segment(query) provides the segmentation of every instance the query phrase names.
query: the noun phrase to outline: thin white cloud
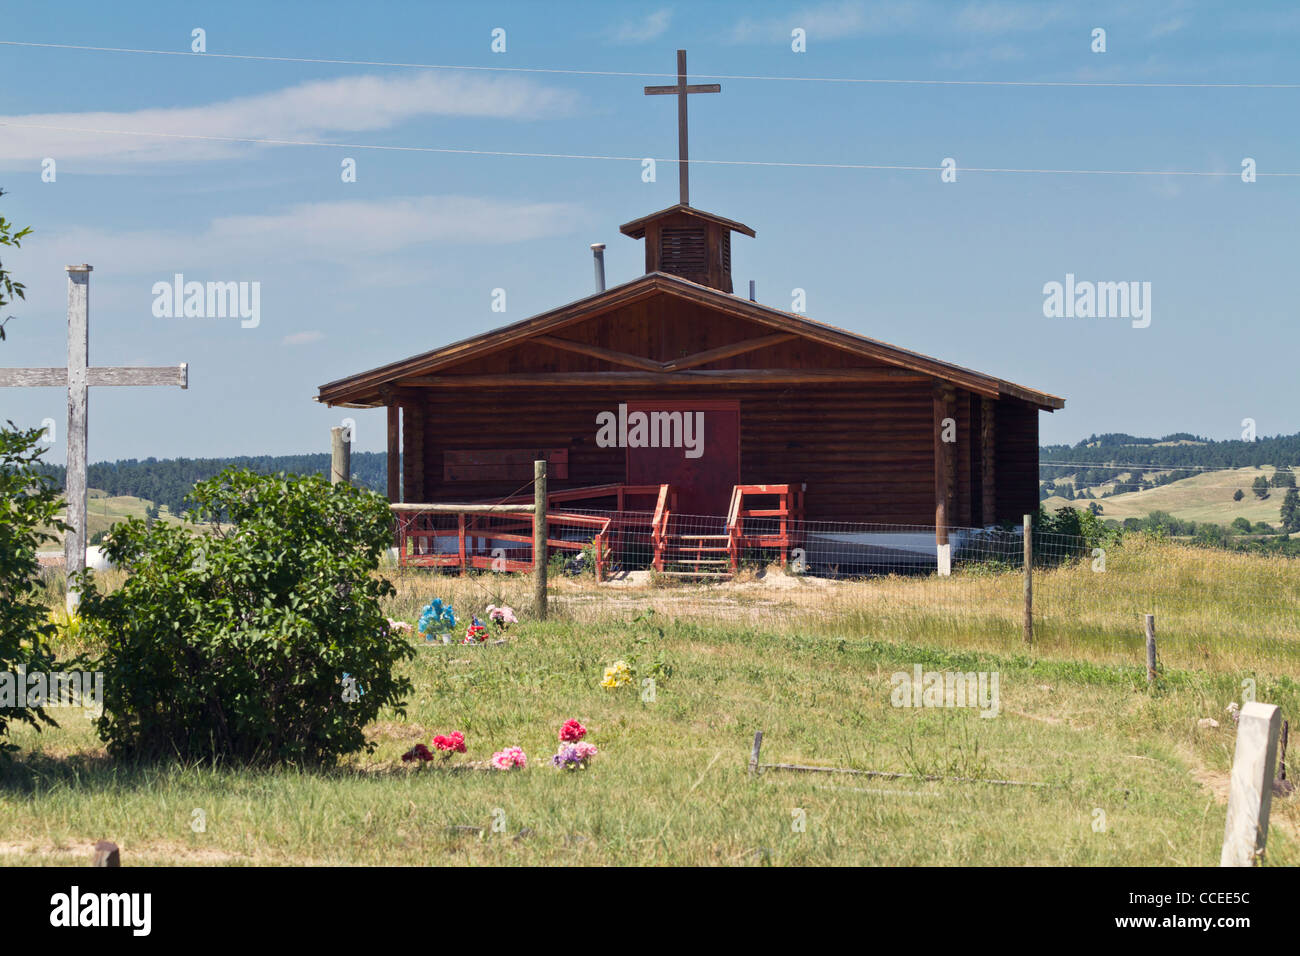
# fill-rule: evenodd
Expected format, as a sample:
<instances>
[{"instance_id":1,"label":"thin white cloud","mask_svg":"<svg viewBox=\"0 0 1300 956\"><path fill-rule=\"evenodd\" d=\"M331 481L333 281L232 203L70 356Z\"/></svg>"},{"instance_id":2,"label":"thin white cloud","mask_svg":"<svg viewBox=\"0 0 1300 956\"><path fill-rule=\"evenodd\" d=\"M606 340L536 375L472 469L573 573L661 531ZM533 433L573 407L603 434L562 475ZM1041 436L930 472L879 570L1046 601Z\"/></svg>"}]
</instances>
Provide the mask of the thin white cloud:
<instances>
[{"instance_id":1,"label":"thin white cloud","mask_svg":"<svg viewBox=\"0 0 1300 956\"><path fill-rule=\"evenodd\" d=\"M281 345L288 346L297 346L309 344L319 341L324 338L324 334L318 330L312 330L308 331L300 332L284 336L281 341Z\"/></svg>"},{"instance_id":2,"label":"thin white cloud","mask_svg":"<svg viewBox=\"0 0 1300 956\"><path fill-rule=\"evenodd\" d=\"M649 42L662 36L669 28L673 14L671 8L660 8L639 19L624 21L608 31L609 40L618 44L633 44Z\"/></svg>"},{"instance_id":3,"label":"thin white cloud","mask_svg":"<svg viewBox=\"0 0 1300 956\"><path fill-rule=\"evenodd\" d=\"M571 112L576 102L574 94L520 77L419 72L392 76L368 75L305 83L283 89L200 106L113 112L54 113L0 116L0 123L17 124L0 127L0 164L33 163L50 156L57 161L94 159L118 162L165 162L210 160L230 157L252 148L245 145L181 138L126 135L121 132L81 133L23 127L55 127L197 136L290 140L317 140L388 129L407 121L430 116L467 116L521 119L534 119Z\"/></svg>"},{"instance_id":4,"label":"thin white cloud","mask_svg":"<svg viewBox=\"0 0 1300 956\"><path fill-rule=\"evenodd\" d=\"M1157 24L1153 27L1149 35L1153 39L1172 34L1181 31L1186 25L1186 21L1181 17L1175 17Z\"/></svg>"},{"instance_id":5,"label":"thin white cloud","mask_svg":"<svg viewBox=\"0 0 1300 956\"><path fill-rule=\"evenodd\" d=\"M402 197L371 201L337 201L301 204L263 215L235 215L215 219L204 228L123 231L84 227L42 234L40 244L23 245L23 275L60 277L67 262L90 262L101 281L143 277L147 284L170 279L176 272L196 281L268 281L276 273L299 265L327 279L356 286L378 284L388 287L418 281L436 260L426 250L437 243L501 244L570 234L588 221L584 207L568 203L522 202L450 195ZM55 282L42 285L52 299L47 305L55 308L63 287ZM36 298L35 283L29 283L29 292Z\"/></svg>"},{"instance_id":6,"label":"thin white cloud","mask_svg":"<svg viewBox=\"0 0 1300 956\"><path fill-rule=\"evenodd\" d=\"M1060 19L1065 13L1059 4L1036 3L984 2L967 4L956 16L955 25L960 32L994 35L1039 30Z\"/></svg>"},{"instance_id":7,"label":"thin white cloud","mask_svg":"<svg viewBox=\"0 0 1300 956\"><path fill-rule=\"evenodd\" d=\"M925 4L910 0L866 4L857 0L844 0L805 7L778 17L744 17L733 26L729 39L735 43L789 42L791 30L797 27L806 30L810 42L821 40L896 33L917 22Z\"/></svg>"},{"instance_id":8,"label":"thin white cloud","mask_svg":"<svg viewBox=\"0 0 1300 956\"><path fill-rule=\"evenodd\" d=\"M969 3L959 8L932 0L891 0L869 3L864 0L835 0L798 9L788 14L771 17L744 17L733 26L728 38L735 43L789 42L791 30L797 27L805 29L809 42L872 36L884 36L923 31L927 34L994 35L1039 30L1064 16L1065 10L1059 3L1011 2Z\"/></svg>"},{"instance_id":9,"label":"thin white cloud","mask_svg":"<svg viewBox=\"0 0 1300 956\"><path fill-rule=\"evenodd\" d=\"M1005 63L1023 60L1026 56L1024 50L1012 44L997 44L995 45L978 45L959 52L944 52L935 57L934 63L942 68L954 70L963 70L992 63Z\"/></svg>"}]
</instances>

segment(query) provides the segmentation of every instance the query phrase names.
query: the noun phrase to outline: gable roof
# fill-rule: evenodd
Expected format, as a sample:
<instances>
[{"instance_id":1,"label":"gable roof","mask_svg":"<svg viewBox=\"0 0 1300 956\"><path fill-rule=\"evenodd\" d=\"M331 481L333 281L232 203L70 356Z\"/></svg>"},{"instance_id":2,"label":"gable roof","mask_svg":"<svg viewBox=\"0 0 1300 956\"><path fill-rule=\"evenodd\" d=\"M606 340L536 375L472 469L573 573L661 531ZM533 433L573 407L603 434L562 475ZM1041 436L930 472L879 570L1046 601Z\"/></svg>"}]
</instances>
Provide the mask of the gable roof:
<instances>
[{"instance_id":1,"label":"gable roof","mask_svg":"<svg viewBox=\"0 0 1300 956\"><path fill-rule=\"evenodd\" d=\"M871 359L939 379L984 396L1015 398L1049 411L1064 407L1062 398L831 326L795 313L786 312L666 273L652 273L549 311L439 348L322 385L316 400L324 404L363 408L386 405L379 390L396 385L399 381L489 354L654 295L666 294ZM508 384L508 376L502 376L502 384Z\"/></svg>"},{"instance_id":2,"label":"gable roof","mask_svg":"<svg viewBox=\"0 0 1300 956\"><path fill-rule=\"evenodd\" d=\"M679 203L626 223L619 227L621 233L635 239L644 238L647 223L675 214L683 214L718 224L752 238L757 236L753 229L742 223L700 210L685 204Z\"/></svg>"}]
</instances>

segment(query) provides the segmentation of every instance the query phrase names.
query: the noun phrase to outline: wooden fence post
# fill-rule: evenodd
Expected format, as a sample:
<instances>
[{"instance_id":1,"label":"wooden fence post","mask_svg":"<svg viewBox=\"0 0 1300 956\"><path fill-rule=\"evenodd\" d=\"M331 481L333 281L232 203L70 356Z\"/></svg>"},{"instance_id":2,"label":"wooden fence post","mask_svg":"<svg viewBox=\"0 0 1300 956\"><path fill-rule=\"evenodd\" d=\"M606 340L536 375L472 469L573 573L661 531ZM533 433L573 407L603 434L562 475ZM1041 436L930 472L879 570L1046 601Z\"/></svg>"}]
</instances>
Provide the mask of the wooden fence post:
<instances>
[{"instance_id":1,"label":"wooden fence post","mask_svg":"<svg viewBox=\"0 0 1300 956\"><path fill-rule=\"evenodd\" d=\"M1157 651L1154 620L1154 614L1144 614L1146 645L1147 669L1147 681L1148 685L1154 684L1156 677Z\"/></svg>"},{"instance_id":2,"label":"wooden fence post","mask_svg":"<svg viewBox=\"0 0 1300 956\"><path fill-rule=\"evenodd\" d=\"M1024 620L1023 627L1024 643L1033 644L1032 578L1033 548L1032 530L1033 520L1032 515L1026 513L1023 518L1024 554Z\"/></svg>"},{"instance_id":3,"label":"wooden fence post","mask_svg":"<svg viewBox=\"0 0 1300 956\"><path fill-rule=\"evenodd\" d=\"M1251 700L1242 707L1239 717L1220 866L1251 866L1265 849L1273 786L1273 773L1281 716L1280 707Z\"/></svg>"},{"instance_id":4,"label":"wooden fence post","mask_svg":"<svg viewBox=\"0 0 1300 956\"><path fill-rule=\"evenodd\" d=\"M95 844L92 867L121 867L119 847L111 841L101 840Z\"/></svg>"},{"instance_id":5,"label":"wooden fence post","mask_svg":"<svg viewBox=\"0 0 1300 956\"><path fill-rule=\"evenodd\" d=\"M348 429L341 427L332 427L331 432L331 484L350 484L350 435L345 435Z\"/></svg>"},{"instance_id":6,"label":"wooden fence post","mask_svg":"<svg viewBox=\"0 0 1300 956\"><path fill-rule=\"evenodd\" d=\"M548 554L547 489L547 460L537 460L534 464L534 539L533 546L535 589L535 605L538 619L545 620L547 616L547 558Z\"/></svg>"},{"instance_id":7,"label":"wooden fence post","mask_svg":"<svg viewBox=\"0 0 1300 956\"><path fill-rule=\"evenodd\" d=\"M761 730L755 733L749 765L749 774L755 774L758 772L761 747L763 734Z\"/></svg>"}]
</instances>

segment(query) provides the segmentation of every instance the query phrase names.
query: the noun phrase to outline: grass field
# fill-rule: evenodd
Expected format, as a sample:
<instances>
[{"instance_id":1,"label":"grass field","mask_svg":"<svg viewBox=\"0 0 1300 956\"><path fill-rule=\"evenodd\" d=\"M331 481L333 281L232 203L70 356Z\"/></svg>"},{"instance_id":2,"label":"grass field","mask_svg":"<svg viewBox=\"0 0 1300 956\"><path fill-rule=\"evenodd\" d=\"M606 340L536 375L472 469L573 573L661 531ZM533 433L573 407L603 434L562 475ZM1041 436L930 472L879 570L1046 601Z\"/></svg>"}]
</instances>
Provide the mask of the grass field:
<instances>
[{"instance_id":1,"label":"grass field","mask_svg":"<svg viewBox=\"0 0 1300 956\"><path fill-rule=\"evenodd\" d=\"M93 536L100 531L108 531L113 525L130 517L144 519L148 508L152 506L152 502L141 498L130 496L114 496L97 489L87 489L87 525L88 535ZM179 521L165 508L161 508L160 520L171 522ZM48 544L44 550L58 551L60 545ZM51 531L61 540L61 535Z\"/></svg>"},{"instance_id":2,"label":"grass field","mask_svg":"<svg viewBox=\"0 0 1300 956\"><path fill-rule=\"evenodd\" d=\"M1105 574L1084 564L1039 575L1038 643L1028 650L1020 640L1018 573L842 582L789 577L776 569L721 586L597 587L588 579L556 581L550 621L531 620L529 579L398 574L390 614L410 621L435 594L464 612L504 601L521 613L504 646L420 646L408 672L416 687L404 718L389 713L368 729L377 749L330 771L120 765L108 760L81 711L63 711L60 730L14 734L23 751L0 774L0 861L9 864L86 863L95 839L114 839L128 864L952 864L1213 865L1218 859L1235 728L1224 712L1247 676L1257 681L1258 697L1298 713L1300 563L1201 551L1137 537L1108 556ZM988 671L999 676L999 714L988 720L972 709L912 709L891 707L891 673L925 670ZM582 720L600 751L588 771L568 774L549 766L559 725L570 716ZM1268 863L1300 865L1300 797L1274 801ZM768 772L754 778L745 770L754 731L764 731L763 761L894 771L904 779ZM470 750L455 767L414 770L399 758L412 745L453 730L464 731ZM643 674L656 658L671 674L657 681L652 702L634 686L610 690L598 686L605 665L633 658ZM1145 685L1137 613L1156 606L1164 671L1154 692ZM529 753L528 769L506 773L480 769L493 751L515 743ZM920 779L930 775L1045 783L1041 788ZM195 809L206 816L205 832L192 830Z\"/></svg>"}]
</instances>

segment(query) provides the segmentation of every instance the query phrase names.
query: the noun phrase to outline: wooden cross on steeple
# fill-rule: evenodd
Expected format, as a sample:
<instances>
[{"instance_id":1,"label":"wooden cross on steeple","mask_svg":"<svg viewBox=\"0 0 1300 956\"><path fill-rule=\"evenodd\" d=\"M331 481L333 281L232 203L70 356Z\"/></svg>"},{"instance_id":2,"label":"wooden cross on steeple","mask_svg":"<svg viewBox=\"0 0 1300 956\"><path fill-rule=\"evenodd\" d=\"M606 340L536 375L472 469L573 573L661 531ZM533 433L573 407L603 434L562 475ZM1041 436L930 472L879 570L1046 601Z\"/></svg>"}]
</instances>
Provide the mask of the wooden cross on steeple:
<instances>
[{"instance_id":1,"label":"wooden cross on steeple","mask_svg":"<svg viewBox=\"0 0 1300 956\"><path fill-rule=\"evenodd\" d=\"M689 206L688 137L687 104L687 95L698 93L720 93L721 89L720 84L705 84L687 85L686 50L677 50L677 84L669 86L648 86L644 88L645 95L666 95L675 94L678 98L679 179L680 191L680 204Z\"/></svg>"}]
</instances>

